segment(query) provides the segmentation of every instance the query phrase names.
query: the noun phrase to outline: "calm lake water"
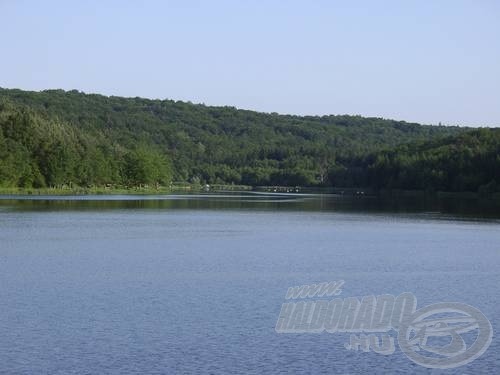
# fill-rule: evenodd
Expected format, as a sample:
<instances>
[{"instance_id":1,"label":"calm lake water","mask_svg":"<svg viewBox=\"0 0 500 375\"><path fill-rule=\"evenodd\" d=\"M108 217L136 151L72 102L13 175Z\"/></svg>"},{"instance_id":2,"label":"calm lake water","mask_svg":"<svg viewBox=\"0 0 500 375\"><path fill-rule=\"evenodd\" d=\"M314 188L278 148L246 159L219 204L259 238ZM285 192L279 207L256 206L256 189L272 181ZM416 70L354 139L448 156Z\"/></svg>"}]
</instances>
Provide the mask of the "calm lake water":
<instances>
[{"instance_id":1,"label":"calm lake water","mask_svg":"<svg viewBox=\"0 0 500 375\"><path fill-rule=\"evenodd\" d=\"M451 373L490 374L500 373L500 210L493 204L475 201L417 200L382 201L374 198L357 199L310 195L236 194L215 195L52 197L1 198L0 203L0 374L73 374L282 373ZM473 362L451 370L428 369L413 362L403 354L397 344L394 354L388 355L346 349L350 333L276 333L275 327L288 287L344 279L340 298L412 292L418 299L418 308L441 302L459 302L474 306L488 318L493 328L493 338L488 350Z\"/></svg>"}]
</instances>

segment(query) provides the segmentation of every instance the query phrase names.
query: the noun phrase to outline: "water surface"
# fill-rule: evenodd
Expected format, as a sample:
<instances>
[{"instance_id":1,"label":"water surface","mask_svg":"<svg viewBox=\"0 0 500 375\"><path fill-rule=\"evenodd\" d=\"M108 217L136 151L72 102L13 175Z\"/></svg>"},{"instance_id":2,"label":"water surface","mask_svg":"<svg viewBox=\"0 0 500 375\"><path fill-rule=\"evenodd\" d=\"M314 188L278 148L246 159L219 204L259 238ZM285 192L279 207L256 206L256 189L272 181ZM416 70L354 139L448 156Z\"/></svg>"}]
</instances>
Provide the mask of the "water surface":
<instances>
[{"instance_id":1,"label":"water surface","mask_svg":"<svg viewBox=\"0 0 500 375\"><path fill-rule=\"evenodd\" d=\"M441 373L414 364L398 349L390 356L345 350L349 334L277 334L274 329L288 286L345 279L341 297L402 293L408 290L418 296L418 308L433 303L451 301L466 303L480 309L491 322L494 332L500 332L499 286L500 282L500 227L495 210L474 212L478 204L465 203L461 206L447 203L423 205L417 202L388 204L372 198L355 199L310 195L236 194L159 196L29 197L21 200L7 197L0 201L0 373L17 374L238 373ZM445 373L498 373L500 369L500 341L495 333L491 346L481 357L470 364Z\"/></svg>"}]
</instances>

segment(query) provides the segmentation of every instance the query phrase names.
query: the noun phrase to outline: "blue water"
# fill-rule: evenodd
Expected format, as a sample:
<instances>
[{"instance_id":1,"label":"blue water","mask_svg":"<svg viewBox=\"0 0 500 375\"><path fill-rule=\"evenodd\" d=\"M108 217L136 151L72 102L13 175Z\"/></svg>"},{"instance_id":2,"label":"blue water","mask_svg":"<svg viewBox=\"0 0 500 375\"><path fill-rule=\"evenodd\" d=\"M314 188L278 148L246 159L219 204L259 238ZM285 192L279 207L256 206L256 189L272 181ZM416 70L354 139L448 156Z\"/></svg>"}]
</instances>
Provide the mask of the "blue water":
<instances>
[{"instance_id":1,"label":"blue water","mask_svg":"<svg viewBox=\"0 0 500 375\"><path fill-rule=\"evenodd\" d=\"M500 292L500 222L494 219L474 219L435 212L383 212L355 209L336 210L338 203L313 205L314 199L260 197L260 203L247 196L175 197L176 203L147 205L138 197L134 204L119 203L78 205L64 200L32 202L10 200L0 203L0 374L127 374L226 373L454 373L489 374L500 373ZM394 354L386 356L372 352L350 351L345 348L350 334L330 333L277 334L274 329L288 287L341 279L345 281L341 297L413 292L418 300L418 308L434 303L449 301L466 303L482 311L493 325L493 340L488 350L475 361L452 370L431 370L410 361L397 347Z\"/></svg>"}]
</instances>

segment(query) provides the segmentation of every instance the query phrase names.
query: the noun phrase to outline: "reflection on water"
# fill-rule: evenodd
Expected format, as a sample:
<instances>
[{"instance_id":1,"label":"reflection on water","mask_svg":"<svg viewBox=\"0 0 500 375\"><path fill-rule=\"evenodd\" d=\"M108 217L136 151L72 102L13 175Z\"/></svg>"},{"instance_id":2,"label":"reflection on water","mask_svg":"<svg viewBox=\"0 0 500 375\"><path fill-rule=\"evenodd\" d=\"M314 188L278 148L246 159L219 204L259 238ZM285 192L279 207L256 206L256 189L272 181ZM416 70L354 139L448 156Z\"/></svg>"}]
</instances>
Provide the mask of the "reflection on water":
<instances>
[{"instance_id":1,"label":"reflection on water","mask_svg":"<svg viewBox=\"0 0 500 375\"><path fill-rule=\"evenodd\" d=\"M404 196L371 196L359 197L319 194L267 193L249 192L224 193L155 195L102 195L68 196L0 196L0 210L93 210L116 209L224 209L313 211L387 213L414 213L431 216L441 216L446 215L473 218L500 218L500 201L495 200L455 196L422 195Z\"/></svg>"}]
</instances>

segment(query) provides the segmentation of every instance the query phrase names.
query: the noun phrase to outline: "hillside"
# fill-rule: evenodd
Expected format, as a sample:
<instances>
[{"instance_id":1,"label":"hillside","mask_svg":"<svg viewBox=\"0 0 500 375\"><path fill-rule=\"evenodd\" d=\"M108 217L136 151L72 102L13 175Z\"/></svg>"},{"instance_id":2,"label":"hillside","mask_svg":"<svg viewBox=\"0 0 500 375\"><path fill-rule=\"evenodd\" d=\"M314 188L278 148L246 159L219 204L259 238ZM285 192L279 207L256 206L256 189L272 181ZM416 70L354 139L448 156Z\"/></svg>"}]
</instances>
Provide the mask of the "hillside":
<instances>
[{"instance_id":1,"label":"hillside","mask_svg":"<svg viewBox=\"0 0 500 375\"><path fill-rule=\"evenodd\" d=\"M49 90L40 92L0 89L0 185L5 186L27 186L39 187L75 184L81 186L112 184L126 186L141 184L167 184L172 179L176 181L260 185L330 186L350 182L337 179L338 171L344 171L367 155L412 142L422 142L463 133L466 129L455 127L429 126L377 118L365 118L358 116L296 116L261 113L229 107L214 107L169 100L153 100L138 98L109 97L75 91Z\"/></svg>"},{"instance_id":2,"label":"hillside","mask_svg":"<svg viewBox=\"0 0 500 375\"><path fill-rule=\"evenodd\" d=\"M488 129L482 128L472 130L458 135L421 142L417 141L374 153L358 158L353 158L345 168L336 168L330 171L330 180L335 182L341 186L359 186L370 187L376 190L383 189L409 189L458 192L467 191L475 191L485 194L500 191L500 129Z\"/></svg>"}]
</instances>

